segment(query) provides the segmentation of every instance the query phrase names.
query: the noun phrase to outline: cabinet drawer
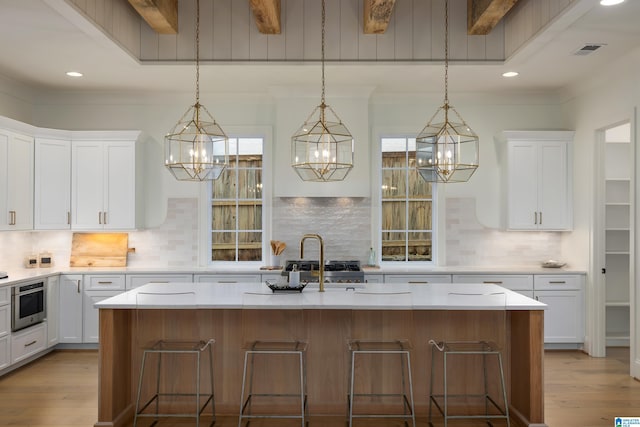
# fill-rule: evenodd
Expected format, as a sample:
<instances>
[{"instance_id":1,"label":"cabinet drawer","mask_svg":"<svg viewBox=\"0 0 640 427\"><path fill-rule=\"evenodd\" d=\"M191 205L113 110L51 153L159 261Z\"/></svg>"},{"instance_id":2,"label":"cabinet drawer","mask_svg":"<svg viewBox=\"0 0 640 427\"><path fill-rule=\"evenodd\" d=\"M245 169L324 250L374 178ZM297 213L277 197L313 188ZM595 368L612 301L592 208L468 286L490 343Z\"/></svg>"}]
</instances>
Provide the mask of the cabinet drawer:
<instances>
[{"instance_id":1,"label":"cabinet drawer","mask_svg":"<svg viewBox=\"0 0 640 427\"><path fill-rule=\"evenodd\" d=\"M46 347L46 323L42 323L38 325L13 334L12 339L11 348L12 362L15 363L27 358L45 349Z\"/></svg>"},{"instance_id":2,"label":"cabinet drawer","mask_svg":"<svg viewBox=\"0 0 640 427\"><path fill-rule=\"evenodd\" d=\"M453 283L480 283L495 284L514 291L526 291L533 290L534 280L532 275L465 275L453 275Z\"/></svg>"},{"instance_id":3,"label":"cabinet drawer","mask_svg":"<svg viewBox=\"0 0 640 427\"><path fill-rule=\"evenodd\" d=\"M9 335L11 331L11 305L0 306L0 337L3 337Z\"/></svg>"},{"instance_id":4,"label":"cabinet drawer","mask_svg":"<svg viewBox=\"0 0 640 427\"><path fill-rule=\"evenodd\" d=\"M238 283L257 283L261 282L261 274L251 275L215 275L196 275L196 282L205 283L227 283L231 284Z\"/></svg>"},{"instance_id":5,"label":"cabinet drawer","mask_svg":"<svg viewBox=\"0 0 640 427\"><path fill-rule=\"evenodd\" d=\"M10 303L11 289L12 288L8 286L6 287L0 288L0 306L5 305Z\"/></svg>"},{"instance_id":6,"label":"cabinet drawer","mask_svg":"<svg viewBox=\"0 0 640 427\"><path fill-rule=\"evenodd\" d=\"M127 290L136 288L151 282L158 283L181 282L193 282L193 276L190 274L148 274L146 275L126 275L126 288Z\"/></svg>"},{"instance_id":7,"label":"cabinet drawer","mask_svg":"<svg viewBox=\"0 0 640 427\"><path fill-rule=\"evenodd\" d=\"M125 290L125 275L88 275L84 277L85 290Z\"/></svg>"},{"instance_id":8,"label":"cabinet drawer","mask_svg":"<svg viewBox=\"0 0 640 427\"><path fill-rule=\"evenodd\" d=\"M535 290L582 290L582 276L578 275L536 275L534 281Z\"/></svg>"},{"instance_id":9,"label":"cabinet drawer","mask_svg":"<svg viewBox=\"0 0 640 427\"><path fill-rule=\"evenodd\" d=\"M7 367L11 364L11 336L6 336L0 339L0 370L1 370Z\"/></svg>"},{"instance_id":10,"label":"cabinet drawer","mask_svg":"<svg viewBox=\"0 0 640 427\"><path fill-rule=\"evenodd\" d=\"M390 275L384 275L384 283L400 283L417 284L440 283L451 283L451 275L433 274L418 274L414 275L410 274L404 275L399 275L394 274Z\"/></svg>"}]
</instances>

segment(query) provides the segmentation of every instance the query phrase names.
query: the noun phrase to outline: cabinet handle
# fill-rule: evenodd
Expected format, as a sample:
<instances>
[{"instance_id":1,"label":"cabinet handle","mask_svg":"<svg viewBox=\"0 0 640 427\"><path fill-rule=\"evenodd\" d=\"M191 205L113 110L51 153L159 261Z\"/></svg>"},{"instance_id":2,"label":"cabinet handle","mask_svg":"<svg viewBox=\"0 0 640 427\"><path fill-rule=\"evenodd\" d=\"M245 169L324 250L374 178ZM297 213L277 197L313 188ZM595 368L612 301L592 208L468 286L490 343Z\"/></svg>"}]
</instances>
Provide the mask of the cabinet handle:
<instances>
[{"instance_id":1,"label":"cabinet handle","mask_svg":"<svg viewBox=\"0 0 640 427\"><path fill-rule=\"evenodd\" d=\"M80 284L81 280L79 278L77 281L76 279L77 285L77 293L80 293Z\"/></svg>"},{"instance_id":2,"label":"cabinet handle","mask_svg":"<svg viewBox=\"0 0 640 427\"><path fill-rule=\"evenodd\" d=\"M69 210L67 213L67 224L70 225L71 223L71 215Z\"/></svg>"},{"instance_id":3,"label":"cabinet handle","mask_svg":"<svg viewBox=\"0 0 640 427\"><path fill-rule=\"evenodd\" d=\"M35 344L37 343L37 340L35 340L26 344L24 344L24 346L25 348Z\"/></svg>"},{"instance_id":4,"label":"cabinet handle","mask_svg":"<svg viewBox=\"0 0 640 427\"><path fill-rule=\"evenodd\" d=\"M98 215L99 220L99 224L102 224L102 212L99 212Z\"/></svg>"},{"instance_id":5,"label":"cabinet handle","mask_svg":"<svg viewBox=\"0 0 640 427\"><path fill-rule=\"evenodd\" d=\"M484 284L495 284L500 285L504 283L501 281L483 281Z\"/></svg>"},{"instance_id":6,"label":"cabinet handle","mask_svg":"<svg viewBox=\"0 0 640 427\"><path fill-rule=\"evenodd\" d=\"M99 281L98 284L111 284L114 282L110 281Z\"/></svg>"},{"instance_id":7,"label":"cabinet handle","mask_svg":"<svg viewBox=\"0 0 640 427\"><path fill-rule=\"evenodd\" d=\"M10 211L9 212L10 216L9 221L9 225L16 225L16 211L12 211L14 210Z\"/></svg>"},{"instance_id":8,"label":"cabinet handle","mask_svg":"<svg viewBox=\"0 0 640 427\"><path fill-rule=\"evenodd\" d=\"M107 212L103 212L103 224L105 224L106 226L107 222Z\"/></svg>"},{"instance_id":9,"label":"cabinet handle","mask_svg":"<svg viewBox=\"0 0 640 427\"><path fill-rule=\"evenodd\" d=\"M542 213L543 212L539 212L539 224L541 225L543 224Z\"/></svg>"},{"instance_id":10,"label":"cabinet handle","mask_svg":"<svg viewBox=\"0 0 640 427\"><path fill-rule=\"evenodd\" d=\"M538 213L536 212L534 212L534 225L537 225L538 223Z\"/></svg>"},{"instance_id":11,"label":"cabinet handle","mask_svg":"<svg viewBox=\"0 0 640 427\"><path fill-rule=\"evenodd\" d=\"M426 281L410 281L407 283L412 284L427 284L430 282Z\"/></svg>"},{"instance_id":12,"label":"cabinet handle","mask_svg":"<svg viewBox=\"0 0 640 427\"><path fill-rule=\"evenodd\" d=\"M551 281L548 283L553 284L566 284L566 281Z\"/></svg>"}]
</instances>

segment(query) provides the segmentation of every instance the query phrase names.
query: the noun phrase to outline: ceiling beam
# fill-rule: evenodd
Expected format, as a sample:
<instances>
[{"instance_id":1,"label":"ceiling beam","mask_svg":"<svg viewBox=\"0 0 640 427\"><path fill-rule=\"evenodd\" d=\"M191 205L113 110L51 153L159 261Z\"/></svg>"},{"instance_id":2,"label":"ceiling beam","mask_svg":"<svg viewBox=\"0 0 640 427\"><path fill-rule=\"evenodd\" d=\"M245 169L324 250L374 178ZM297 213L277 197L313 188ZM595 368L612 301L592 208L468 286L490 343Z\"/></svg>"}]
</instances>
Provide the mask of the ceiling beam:
<instances>
[{"instance_id":1,"label":"ceiling beam","mask_svg":"<svg viewBox=\"0 0 640 427\"><path fill-rule=\"evenodd\" d=\"M515 4L519 0L467 0L468 4L467 13L467 30L469 35L487 35Z\"/></svg>"},{"instance_id":2,"label":"ceiling beam","mask_svg":"<svg viewBox=\"0 0 640 427\"><path fill-rule=\"evenodd\" d=\"M145 20L152 29L158 33L163 34L177 34L178 30L178 11L177 0L128 0L141 17Z\"/></svg>"},{"instance_id":3,"label":"ceiling beam","mask_svg":"<svg viewBox=\"0 0 640 427\"><path fill-rule=\"evenodd\" d=\"M381 34L385 32L389 23L392 12L395 4L395 0L363 0L364 26L364 34Z\"/></svg>"},{"instance_id":4,"label":"ceiling beam","mask_svg":"<svg viewBox=\"0 0 640 427\"><path fill-rule=\"evenodd\" d=\"M263 34L281 34L281 22L280 18L281 14L281 9L280 0L250 0L250 5L254 15L259 32Z\"/></svg>"}]
</instances>

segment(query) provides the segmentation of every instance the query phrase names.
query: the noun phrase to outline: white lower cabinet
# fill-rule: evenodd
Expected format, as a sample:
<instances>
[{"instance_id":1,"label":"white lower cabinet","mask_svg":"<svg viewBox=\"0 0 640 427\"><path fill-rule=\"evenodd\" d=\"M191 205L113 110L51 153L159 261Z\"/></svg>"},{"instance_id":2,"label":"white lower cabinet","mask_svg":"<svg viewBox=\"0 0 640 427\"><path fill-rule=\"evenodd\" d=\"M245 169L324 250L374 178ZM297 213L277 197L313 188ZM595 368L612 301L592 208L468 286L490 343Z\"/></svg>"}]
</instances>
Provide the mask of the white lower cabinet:
<instances>
[{"instance_id":1,"label":"white lower cabinet","mask_svg":"<svg viewBox=\"0 0 640 427\"><path fill-rule=\"evenodd\" d=\"M11 318L10 291L10 287L0 289L0 370L1 370L7 367L11 364Z\"/></svg>"},{"instance_id":2,"label":"white lower cabinet","mask_svg":"<svg viewBox=\"0 0 640 427\"><path fill-rule=\"evenodd\" d=\"M261 282L261 274L197 274L194 277L194 281L198 283L226 283L230 284L239 283L257 283Z\"/></svg>"},{"instance_id":3,"label":"white lower cabinet","mask_svg":"<svg viewBox=\"0 0 640 427\"><path fill-rule=\"evenodd\" d=\"M193 282L193 274L126 274L126 289L128 290L133 289L151 282L155 283L184 282Z\"/></svg>"},{"instance_id":4,"label":"white lower cabinet","mask_svg":"<svg viewBox=\"0 0 640 427\"><path fill-rule=\"evenodd\" d=\"M380 274L365 274L364 278L364 282L367 283L384 283L384 275Z\"/></svg>"},{"instance_id":5,"label":"white lower cabinet","mask_svg":"<svg viewBox=\"0 0 640 427\"><path fill-rule=\"evenodd\" d=\"M1 370L7 367L11 364L11 338L8 334L7 336L0 338L0 370Z\"/></svg>"},{"instance_id":6,"label":"white lower cabinet","mask_svg":"<svg viewBox=\"0 0 640 427\"><path fill-rule=\"evenodd\" d=\"M579 275L535 275L534 280L534 298L549 306L545 312L544 329L545 343L584 343L585 310L583 284L583 277Z\"/></svg>"},{"instance_id":7,"label":"white lower cabinet","mask_svg":"<svg viewBox=\"0 0 640 427\"><path fill-rule=\"evenodd\" d=\"M61 275L59 285L59 294L60 298L59 309L59 343L82 343L83 335L82 336L83 314L83 288L82 283L83 279L83 275Z\"/></svg>"},{"instance_id":8,"label":"white lower cabinet","mask_svg":"<svg viewBox=\"0 0 640 427\"><path fill-rule=\"evenodd\" d=\"M55 345L59 342L59 300L60 302L59 293L59 276L52 276L47 279L46 310L47 308L47 347L51 347Z\"/></svg>"},{"instance_id":9,"label":"white lower cabinet","mask_svg":"<svg viewBox=\"0 0 640 427\"><path fill-rule=\"evenodd\" d=\"M47 342L46 321L37 325L12 334L11 339L11 363L17 363L47 348Z\"/></svg>"},{"instance_id":10,"label":"white lower cabinet","mask_svg":"<svg viewBox=\"0 0 640 427\"><path fill-rule=\"evenodd\" d=\"M451 275L445 274L384 274L384 283L400 283L417 284L440 283L452 283Z\"/></svg>"},{"instance_id":11,"label":"white lower cabinet","mask_svg":"<svg viewBox=\"0 0 640 427\"><path fill-rule=\"evenodd\" d=\"M82 324L83 328L82 343L98 343L99 339L99 310L94 307L94 304L103 300L119 294L123 291L85 291L83 299L83 320Z\"/></svg>"}]
</instances>

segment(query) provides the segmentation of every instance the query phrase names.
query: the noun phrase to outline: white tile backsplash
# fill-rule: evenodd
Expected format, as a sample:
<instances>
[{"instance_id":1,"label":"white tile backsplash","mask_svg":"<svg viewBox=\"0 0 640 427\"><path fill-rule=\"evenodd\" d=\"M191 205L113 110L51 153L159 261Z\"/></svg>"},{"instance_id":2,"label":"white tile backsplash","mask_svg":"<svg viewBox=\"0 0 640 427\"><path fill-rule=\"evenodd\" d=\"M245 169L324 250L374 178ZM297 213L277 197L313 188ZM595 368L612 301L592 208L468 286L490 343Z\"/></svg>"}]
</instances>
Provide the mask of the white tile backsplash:
<instances>
[{"instance_id":1,"label":"white tile backsplash","mask_svg":"<svg viewBox=\"0 0 640 427\"><path fill-rule=\"evenodd\" d=\"M274 198L272 205L272 238L287 243L282 260L299 258L299 240L305 233L315 233L323 236L326 259L343 259L354 258L366 263L371 243L371 198ZM561 259L561 241L563 232L511 232L486 228L477 221L475 214L475 198L448 198L445 216L446 225L446 264L450 266L508 266L537 265L544 259ZM129 232L129 247L135 247L136 252L128 255L128 265L133 267L182 268L196 266L198 262L198 202L196 198L170 198L165 222L159 228ZM22 265L26 256L44 251L52 252L55 265L69 266L72 231L36 231L14 232L0 232L0 270L11 269ZM305 258L318 258L318 243L310 240L305 243Z\"/></svg>"}]
</instances>

